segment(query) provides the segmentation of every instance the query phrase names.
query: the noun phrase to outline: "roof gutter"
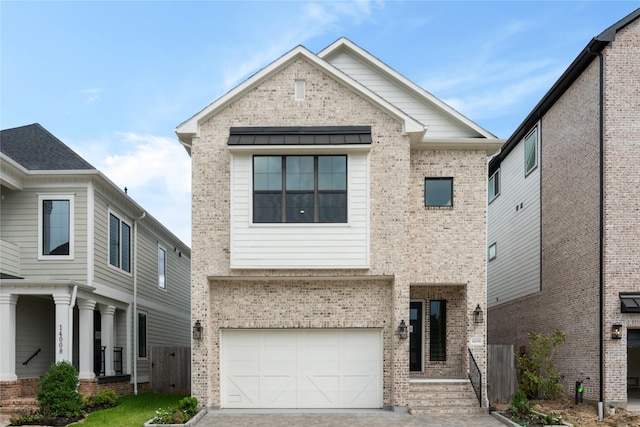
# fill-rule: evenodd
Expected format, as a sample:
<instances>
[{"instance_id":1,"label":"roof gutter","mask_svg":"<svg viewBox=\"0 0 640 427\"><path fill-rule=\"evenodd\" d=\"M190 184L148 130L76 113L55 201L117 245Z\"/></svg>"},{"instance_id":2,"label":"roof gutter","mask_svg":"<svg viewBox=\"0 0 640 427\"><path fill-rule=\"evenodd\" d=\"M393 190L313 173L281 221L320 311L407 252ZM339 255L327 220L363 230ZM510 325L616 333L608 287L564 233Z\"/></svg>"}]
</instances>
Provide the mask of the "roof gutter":
<instances>
[{"instance_id":1,"label":"roof gutter","mask_svg":"<svg viewBox=\"0 0 640 427\"><path fill-rule=\"evenodd\" d=\"M614 24L592 39L551 88L544 96L506 142L499 154L490 161L489 166L488 176L490 176L499 168L502 161L523 138L526 134L547 112L574 82L602 50L608 45L615 40L617 32L640 17L640 7Z\"/></svg>"}]
</instances>

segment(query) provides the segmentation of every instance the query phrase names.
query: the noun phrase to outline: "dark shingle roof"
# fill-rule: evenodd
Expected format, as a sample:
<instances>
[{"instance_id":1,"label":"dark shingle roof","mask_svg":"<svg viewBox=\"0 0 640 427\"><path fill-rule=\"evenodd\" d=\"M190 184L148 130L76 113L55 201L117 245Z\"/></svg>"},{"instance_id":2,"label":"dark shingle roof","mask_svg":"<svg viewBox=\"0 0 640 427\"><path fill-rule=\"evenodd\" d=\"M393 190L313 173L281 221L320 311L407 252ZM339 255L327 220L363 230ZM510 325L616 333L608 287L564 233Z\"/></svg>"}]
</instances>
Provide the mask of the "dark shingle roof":
<instances>
[{"instance_id":1,"label":"dark shingle roof","mask_svg":"<svg viewBox=\"0 0 640 427\"><path fill-rule=\"evenodd\" d=\"M0 151L21 165L28 170L95 170L94 167L40 125L36 123L29 125L0 131Z\"/></svg>"}]
</instances>

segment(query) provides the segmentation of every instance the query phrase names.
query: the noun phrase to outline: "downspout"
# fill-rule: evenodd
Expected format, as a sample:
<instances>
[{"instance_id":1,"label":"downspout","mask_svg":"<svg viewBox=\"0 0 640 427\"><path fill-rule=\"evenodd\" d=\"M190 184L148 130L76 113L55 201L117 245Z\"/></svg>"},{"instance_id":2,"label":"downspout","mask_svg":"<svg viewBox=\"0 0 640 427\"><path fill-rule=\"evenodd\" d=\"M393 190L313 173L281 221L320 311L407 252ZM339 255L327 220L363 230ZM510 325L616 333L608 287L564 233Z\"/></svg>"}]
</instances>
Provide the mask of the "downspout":
<instances>
[{"instance_id":1,"label":"downspout","mask_svg":"<svg viewBox=\"0 0 640 427\"><path fill-rule=\"evenodd\" d=\"M137 223L146 217L146 212L143 212L142 215L133 221L134 250L133 271L133 346L132 350L133 362L133 373L134 395L138 394L137 363L138 333L138 324L137 301L137 266L138 252Z\"/></svg>"},{"instance_id":2,"label":"downspout","mask_svg":"<svg viewBox=\"0 0 640 427\"><path fill-rule=\"evenodd\" d=\"M599 55L599 112L599 185L600 189L599 212L599 303L600 343L599 386L600 390L598 408L599 420L603 420L604 410L604 312L604 209L604 58L601 52Z\"/></svg>"}]
</instances>

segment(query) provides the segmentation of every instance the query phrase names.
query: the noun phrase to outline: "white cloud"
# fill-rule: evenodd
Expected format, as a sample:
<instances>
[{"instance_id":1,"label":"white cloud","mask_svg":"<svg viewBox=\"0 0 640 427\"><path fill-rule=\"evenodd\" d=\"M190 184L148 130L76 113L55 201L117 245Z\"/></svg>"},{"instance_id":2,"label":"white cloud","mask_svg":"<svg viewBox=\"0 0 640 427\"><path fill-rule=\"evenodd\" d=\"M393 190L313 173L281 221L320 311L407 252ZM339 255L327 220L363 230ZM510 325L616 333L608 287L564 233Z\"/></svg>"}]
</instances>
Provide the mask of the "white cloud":
<instances>
[{"instance_id":1,"label":"white cloud","mask_svg":"<svg viewBox=\"0 0 640 427\"><path fill-rule=\"evenodd\" d=\"M103 91L103 89L97 88L93 88L89 89L85 89L74 91L77 93L85 97L84 103L87 105L90 105L95 103L101 99L100 95Z\"/></svg>"},{"instance_id":2,"label":"white cloud","mask_svg":"<svg viewBox=\"0 0 640 427\"><path fill-rule=\"evenodd\" d=\"M165 137L124 132L116 134L116 139L97 141L84 141L74 146L76 151L117 185L121 189L127 188L129 196L149 213L157 219L184 242L190 246L191 188L191 160L184 148L175 140ZM119 154L106 154L115 152Z\"/></svg>"},{"instance_id":3,"label":"white cloud","mask_svg":"<svg viewBox=\"0 0 640 427\"><path fill-rule=\"evenodd\" d=\"M357 1L317 2L302 3L301 14L294 16L283 14L278 17L281 21L271 28L277 28L277 34L261 33L259 44L254 40L249 40L252 48L242 51L238 56L237 61L228 61L229 65L223 73L223 81L227 90L234 86L245 77L272 62L292 48L329 31L338 31L341 22L347 21L349 26L358 25L370 17L375 7L381 7L384 3L380 1L355 0ZM268 43L265 47L264 40L268 40ZM275 15L270 19L276 19Z\"/></svg>"}]
</instances>

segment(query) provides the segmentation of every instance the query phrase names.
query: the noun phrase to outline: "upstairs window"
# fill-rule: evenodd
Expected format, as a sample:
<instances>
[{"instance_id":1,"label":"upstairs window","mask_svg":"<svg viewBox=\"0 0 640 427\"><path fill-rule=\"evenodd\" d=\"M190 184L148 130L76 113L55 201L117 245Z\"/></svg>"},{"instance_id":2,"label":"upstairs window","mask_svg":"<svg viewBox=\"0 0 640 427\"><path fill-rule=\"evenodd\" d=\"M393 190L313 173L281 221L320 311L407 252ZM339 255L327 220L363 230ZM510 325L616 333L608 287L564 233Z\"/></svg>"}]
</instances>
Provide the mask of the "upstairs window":
<instances>
[{"instance_id":1,"label":"upstairs window","mask_svg":"<svg viewBox=\"0 0 640 427\"><path fill-rule=\"evenodd\" d=\"M277 156L253 156L253 223L347 223L347 155L323 155Z\"/></svg>"},{"instance_id":2,"label":"upstairs window","mask_svg":"<svg viewBox=\"0 0 640 427\"><path fill-rule=\"evenodd\" d=\"M425 207L453 207L453 178L425 178Z\"/></svg>"},{"instance_id":3,"label":"upstairs window","mask_svg":"<svg viewBox=\"0 0 640 427\"><path fill-rule=\"evenodd\" d=\"M538 161L538 154L537 139L538 141L537 132L537 126L526 136L525 141L525 176L527 175L537 167Z\"/></svg>"},{"instance_id":4,"label":"upstairs window","mask_svg":"<svg viewBox=\"0 0 640 427\"><path fill-rule=\"evenodd\" d=\"M489 203L493 201L500 193L500 168L489 178L488 189L488 193Z\"/></svg>"},{"instance_id":5,"label":"upstairs window","mask_svg":"<svg viewBox=\"0 0 640 427\"><path fill-rule=\"evenodd\" d=\"M163 247L158 247L158 287L163 290L166 289L166 251Z\"/></svg>"},{"instance_id":6,"label":"upstairs window","mask_svg":"<svg viewBox=\"0 0 640 427\"><path fill-rule=\"evenodd\" d=\"M71 195L67 196L51 195L42 195L38 197L39 207L39 259L73 259L73 223L74 197Z\"/></svg>"},{"instance_id":7,"label":"upstairs window","mask_svg":"<svg viewBox=\"0 0 640 427\"><path fill-rule=\"evenodd\" d=\"M131 229L130 225L126 223L113 213L109 213L109 262L111 266L121 269L126 272L131 272L130 266L131 244L130 240L131 236Z\"/></svg>"}]
</instances>

